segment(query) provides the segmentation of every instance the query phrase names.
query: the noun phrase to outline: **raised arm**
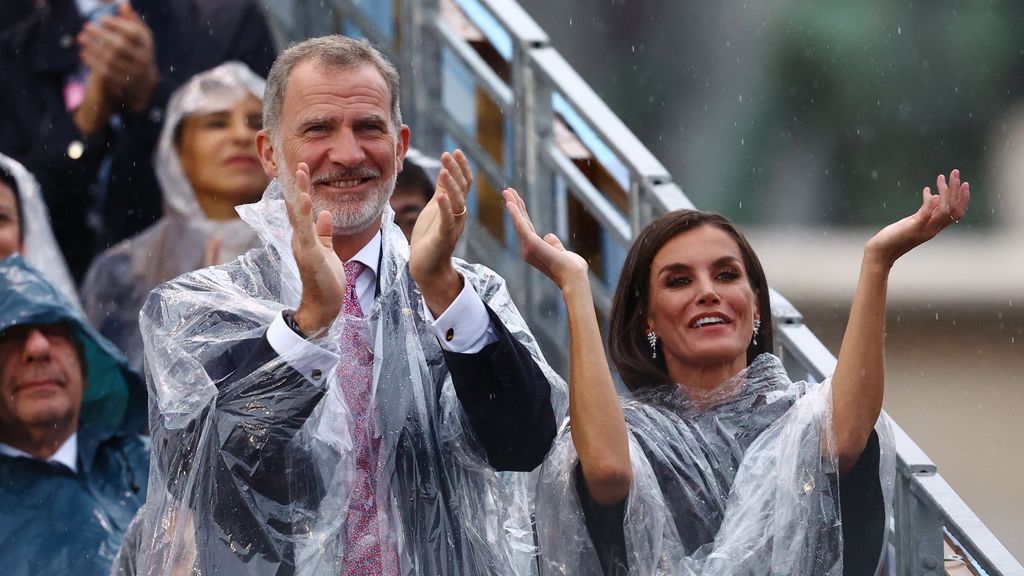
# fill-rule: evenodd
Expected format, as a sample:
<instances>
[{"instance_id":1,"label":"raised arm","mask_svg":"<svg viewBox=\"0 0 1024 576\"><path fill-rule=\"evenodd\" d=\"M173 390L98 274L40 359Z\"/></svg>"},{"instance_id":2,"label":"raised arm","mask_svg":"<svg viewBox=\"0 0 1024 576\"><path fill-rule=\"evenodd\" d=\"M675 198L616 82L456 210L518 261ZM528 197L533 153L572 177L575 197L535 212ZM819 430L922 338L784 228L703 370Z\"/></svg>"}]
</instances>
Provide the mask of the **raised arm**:
<instances>
[{"instance_id":1,"label":"raised arm","mask_svg":"<svg viewBox=\"0 0 1024 576\"><path fill-rule=\"evenodd\" d=\"M570 368L569 387L571 431L589 493L598 504L611 505L626 499L632 479L632 474L624 416L615 390L605 354L590 288L587 262L582 257L566 249L555 235L547 234L543 239L538 236L528 215L523 201L514 189L505 189L503 196L515 226L524 260L550 278L561 290L568 314L570 349Z\"/></svg>"},{"instance_id":2,"label":"raised arm","mask_svg":"<svg viewBox=\"0 0 1024 576\"><path fill-rule=\"evenodd\" d=\"M937 176L935 195L927 186L922 193L922 205L917 212L886 227L869 240L865 247L858 283L841 347L832 386L833 404L833 431L836 442L841 473L851 469L863 451L881 410L884 390L883 340L887 284L890 269L899 257L932 238L947 226L956 222L965 214L969 200L969 183L960 181L959 170L952 170L948 184L944 175Z\"/></svg>"}]
</instances>

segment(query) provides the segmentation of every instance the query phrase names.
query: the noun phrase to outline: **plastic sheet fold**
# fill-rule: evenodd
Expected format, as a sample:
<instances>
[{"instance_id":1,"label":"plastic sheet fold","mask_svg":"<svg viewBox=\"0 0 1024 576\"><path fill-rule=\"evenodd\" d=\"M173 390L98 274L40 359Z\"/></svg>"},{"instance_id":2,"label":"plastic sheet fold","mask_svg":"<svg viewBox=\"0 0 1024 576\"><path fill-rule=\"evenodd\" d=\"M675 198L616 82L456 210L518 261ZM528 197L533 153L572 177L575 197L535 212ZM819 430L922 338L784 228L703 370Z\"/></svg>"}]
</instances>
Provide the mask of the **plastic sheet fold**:
<instances>
[{"instance_id":1,"label":"plastic sheet fold","mask_svg":"<svg viewBox=\"0 0 1024 576\"><path fill-rule=\"evenodd\" d=\"M301 292L281 189L275 180L257 204L240 207L241 216L259 233L265 245L228 263L186 274L155 289L142 311L154 452L148 498L130 538L138 544L122 552L122 564L141 574L342 574L346 509L354 487L353 419L337 380L335 365L318 365L309 379L294 370L305 358L277 356L262 335L281 310L297 308ZM336 352L341 330L357 328L373 354L373 430L378 449L376 499L382 544L397 552L398 565L387 567L385 573L448 575L530 575L536 554L531 519L531 474L497 472L488 464L453 388L437 339L424 317L422 299L408 272L408 244L386 208L378 298L365 319L341 316L317 345ZM564 414L567 400L564 384L546 363L499 276L484 267L456 261L457 270L536 359L551 383L555 414Z\"/></svg>"},{"instance_id":2,"label":"plastic sheet fold","mask_svg":"<svg viewBox=\"0 0 1024 576\"><path fill-rule=\"evenodd\" d=\"M39 271L76 307L81 306L75 284L68 267L50 226L49 214L37 180L22 164L5 155L0 154L0 164L16 181L18 188L18 195L24 220L21 224L24 236L22 255L26 262Z\"/></svg>"},{"instance_id":3,"label":"plastic sheet fold","mask_svg":"<svg viewBox=\"0 0 1024 576\"><path fill-rule=\"evenodd\" d=\"M838 469L831 429L831 384L791 383L776 356L762 355L741 373L719 386L720 396L709 406L692 404L678 388L659 387L638 391L633 399L623 401L634 477L622 516L625 566L619 565L614 574L651 575L774 574L837 575L842 573L842 531L839 503ZM537 499L537 520L542 575L603 575L604 571L588 527L578 487L577 456L567 425L561 432L541 471ZM876 428L880 449L878 472L887 514L891 515L895 455L890 432L883 416Z\"/></svg>"}]
</instances>

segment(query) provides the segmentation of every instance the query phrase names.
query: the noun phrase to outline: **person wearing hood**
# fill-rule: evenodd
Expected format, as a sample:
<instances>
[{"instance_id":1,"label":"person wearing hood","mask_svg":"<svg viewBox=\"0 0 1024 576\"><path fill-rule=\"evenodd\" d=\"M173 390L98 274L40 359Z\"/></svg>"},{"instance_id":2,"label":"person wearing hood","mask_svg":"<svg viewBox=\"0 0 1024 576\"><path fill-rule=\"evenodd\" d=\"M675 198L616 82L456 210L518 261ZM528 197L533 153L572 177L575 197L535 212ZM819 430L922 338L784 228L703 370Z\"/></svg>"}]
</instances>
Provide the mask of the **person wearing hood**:
<instances>
[{"instance_id":1,"label":"person wearing hood","mask_svg":"<svg viewBox=\"0 0 1024 576\"><path fill-rule=\"evenodd\" d=\"M19 160L36 175L52 218L51 225L77 284L81 282L95 253L141 231L161 216L161 199L150 163L171 93L197 73L229 60L241 60L260 74L265 74L277 51L264 11L256 0L5 0L3 11L13 19L0 22L0 151Z\"/></svg>"},{"instance_id":2,"label":"person wearing hood","mask_svg":"<svg viewBox=\"0 0 1024 576\"><path fill-rule=\"evenodd\" d=\"M409 143L409 128L401 122L399 79L395 67L367 42L334 35L297 43L282 53L270 71L258 148L265 171L274 178L258 204L239 207L242 218L257 230L265 246L230 262L183 275L153 290L140 315L151 404L154 462L134 566L142 575L180 565L202 573L361 575L365 574L528 575L535 566L529 474L547 454L566 403L565 385L545 361L500 276L486 268L451 257L465 225L472 175L463 153L443 154L434 196L418 219L410 244L396 224L388 201Z\"/></svg>"},{"instance_id":3,"label":"person wearing hood","mask_svg":"<svg viewBox=\"0 0 1024 576\"><path fill-rule=\"evenodd\" d=\"M142 382L111 343L95 332L78 310L37 271L27 265L18 254L0 261L0 511L0 555L4 560L3 574L20 575L58 574L107 575L129 523L145 499L150 445L139 433L145 426L146 394Z\"/></svg>"},{"instance_id":4,"label":"person wearing hood","mask_svg":"<svg viewBox=\"0 0 1024 576\"><path fill-rule=\"evenodd\" d=\"M255 232L237 216L236 205L258 201L268 181L256 156L255 137L261 125L261 105L265 81L240 62L229 62L194 76L172 95L153 162L164 199L164 216L145 231L106 250L93 262L82 288L82 297L87 315L94 326L126 353L133 369L142 372L143 347L138 325L139 312L149 292L160 284L186 272L227 261L261 244Z\"/></svg>"},{"instance_id":5,"label":"person wearing hood","mask_svg":"<svg viewBox=\"0 0 1024 576\"><path fill-rule=\"evenodd\" d=\"M4 154L0 154L0 260L18 252L32 266L38 270L76 306L80 306L75 284L49 224L49 216L36 179L22 164Z\"/></svg>"}]
</instances>

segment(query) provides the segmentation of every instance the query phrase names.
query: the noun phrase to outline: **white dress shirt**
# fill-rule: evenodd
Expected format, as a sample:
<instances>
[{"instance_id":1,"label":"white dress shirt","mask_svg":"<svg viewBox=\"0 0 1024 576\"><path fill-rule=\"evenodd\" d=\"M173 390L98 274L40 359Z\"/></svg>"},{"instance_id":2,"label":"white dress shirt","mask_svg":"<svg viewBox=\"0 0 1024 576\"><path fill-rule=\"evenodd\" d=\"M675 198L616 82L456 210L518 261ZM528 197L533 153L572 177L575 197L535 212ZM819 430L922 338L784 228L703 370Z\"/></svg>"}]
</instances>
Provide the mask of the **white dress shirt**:
<instances>
[{"instance_id":1,"label":"white dress shirt","mask_svg":"<svg viewBox=\"0 0 1024 576\"><path fill-rule=\"evenodd\" d=\"M62 465L77 473L77 433L73 433L50 458L45 459L48 462ZM20 457L41 460L30 454L6 444L0 442L0 454L12 457Z\"/></svg>"},{"instance_id":2,"label":"white dress shirt","mask_svg":"<svg viewBox=\"0 0 1024 576\"><path fill-rule=\"evenodd\" d=\"M475 353L498 339L496 330L491 326L490 318L480 297L467 281L463 289L449 307L436 320L421 299L423 315L429 322L441 346L448 351L460 353ZM285 322L282 314L278 314L268 329L267 338L270 345L287 364L307 378L316 381L320 379L322 367L334 365L339 358L336 354L296 334ZM364 316L372 308L376 294L378 268L382 246L382 234L380 231L360 250L352 258L366 267L356 280L356 292Z\"/></svg>"}]
</instances>

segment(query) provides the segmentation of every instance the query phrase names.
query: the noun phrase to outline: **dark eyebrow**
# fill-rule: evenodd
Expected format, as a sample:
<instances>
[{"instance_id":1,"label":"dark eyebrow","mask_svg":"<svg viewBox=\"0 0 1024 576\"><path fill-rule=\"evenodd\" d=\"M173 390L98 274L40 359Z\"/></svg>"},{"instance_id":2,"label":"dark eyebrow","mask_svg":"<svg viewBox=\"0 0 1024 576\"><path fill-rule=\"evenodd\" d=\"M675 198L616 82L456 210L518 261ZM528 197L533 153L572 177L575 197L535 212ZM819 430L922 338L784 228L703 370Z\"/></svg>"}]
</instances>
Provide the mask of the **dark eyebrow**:
<instances>
[{"instance_id":1,"label":"dark eyebrow","mask_svg":"<svg viewBox=\"0 0 1024 576\"><path fill-rule=\"evenodd\" d=\"M312 116L305 119L299 124L298 131L301 132L315 125L330 124L335 123L336 119L334 116L328 115L320 115L316 116Z\"/></svg>"},{"instance_id":2,"label":"dark eyebrow","mask_svg":"<svg viewBox=\"0 0 1024 576\"><path fill-rule=\"evenodd\" d=\"M662 267L658 272L659 276L660 275L668 273L681 272L687 272L691 270L691 266L681 263L671 263Z\"/></svg>"},{"instance_id":3,"label":"dark eyebrow","mask_svg":"<svg viewBox=\"0 0 1024 576\"><path fill-rule=\"evenodd\" d=\"M688 272L693 268L686 263L671 263L662 267L659 271L659 275L667 273L682 272ZM742 261L738 258L734 256L725 256L715 260L711 266L716 268L729 265L738 265L742 266Z\"/></svg>"},{"instance_id":4,"label":"dark eyebrow","mask_svg":"<svg viewBox=\"0 0 1024 576\"><path fill-rule=\"evenodd\" d=\"M371 126L378 127L386 125L386 120L384 117L374 114L371 114L358 118L355 123L358 126Z\"/></svg>"}]
</instances>

